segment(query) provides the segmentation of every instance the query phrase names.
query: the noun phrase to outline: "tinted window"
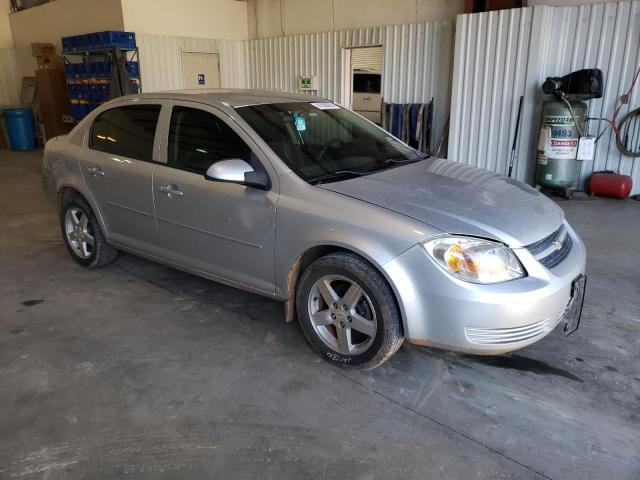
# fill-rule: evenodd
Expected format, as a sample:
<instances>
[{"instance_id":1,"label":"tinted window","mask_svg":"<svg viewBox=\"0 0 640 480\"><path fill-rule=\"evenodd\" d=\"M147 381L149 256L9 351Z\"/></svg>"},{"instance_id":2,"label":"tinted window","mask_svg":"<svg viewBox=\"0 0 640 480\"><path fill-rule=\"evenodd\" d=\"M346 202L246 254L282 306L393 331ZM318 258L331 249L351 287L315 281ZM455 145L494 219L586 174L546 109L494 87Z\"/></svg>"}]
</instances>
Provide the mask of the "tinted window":
<instances>
[{"instance_id":1,"label":"tinted window","mask_svg":"<svg viewBox=\"0 0 640 480\"><path fill-rule=\"evenodd\" d=\"M197 173L204 174L211 165L217 161L224 159L242 159L252 163L250 148L227 124L213 115L203 110L179 106L173 108L170 125L168 149L168 164L183 169Z\"/></svg>"},{"instance_id":2,"label":"tinted window","mask_svg":"<svg viewBox=\"0 0 640 480\"><path fill-rule=\"evenodd\" d=\"M109 122L109 118L111 114L111 109L99 115L95 120L91 131L90 144L90 148L104 151L107 140Z\"/></svg>"},{"instance_id":3,"label":"tinted window","mask_svg":"<svg viewBox=\"0 0 640 480\"><path fill-rule=\"evenodd\" d=\"M154 137L161 107L160 105L136 105L116 108L111 111L106 147L108 153L146 161L152 161Z\"/></svg>"},{"instance_id":4,"label":"tinted window","mask_svg":"<svg viewBox=\"0 0 640 480\"><path fill-rule=\"evenodd\" d=\"M97 116L91 129L90 148L121 156L148 161L152 160L153 145L156 127L161 109L161 105L136 105L111 109Z\"/></svg>"}]
</instances>

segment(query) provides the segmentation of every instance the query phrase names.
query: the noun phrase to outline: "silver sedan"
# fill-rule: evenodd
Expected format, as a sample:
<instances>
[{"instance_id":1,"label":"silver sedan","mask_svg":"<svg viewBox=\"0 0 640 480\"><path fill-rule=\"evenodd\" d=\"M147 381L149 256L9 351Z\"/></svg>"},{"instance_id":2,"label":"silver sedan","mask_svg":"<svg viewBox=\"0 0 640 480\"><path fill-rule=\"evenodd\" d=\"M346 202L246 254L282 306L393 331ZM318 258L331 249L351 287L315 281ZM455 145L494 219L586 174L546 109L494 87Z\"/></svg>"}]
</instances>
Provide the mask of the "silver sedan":
<instances>
[{"instance_id":1,"label":"silver sedan","mask_svg":"<svg viewBox=\"0 0 640 480\"><path fill-rule=\"evenodd\" d=\"M120 249L223 283L284 301L287 322L297 318L310 345L329 361L340 366L372 368L388 359L404 341L479 354L497 354L518 349L540 340L561 322L567 334L578 327L585 285L585 246L556 205L528 185L487 171L438 158L427 157L351 111L320 98L275 92L230 90L146 94L119 98L100 106L76 126L68 136L54 138L46 144L43 166L43 189L59 211L62 234L72 258L88 268L102 267L115 259Z\"/></svg>"}]
</instances>

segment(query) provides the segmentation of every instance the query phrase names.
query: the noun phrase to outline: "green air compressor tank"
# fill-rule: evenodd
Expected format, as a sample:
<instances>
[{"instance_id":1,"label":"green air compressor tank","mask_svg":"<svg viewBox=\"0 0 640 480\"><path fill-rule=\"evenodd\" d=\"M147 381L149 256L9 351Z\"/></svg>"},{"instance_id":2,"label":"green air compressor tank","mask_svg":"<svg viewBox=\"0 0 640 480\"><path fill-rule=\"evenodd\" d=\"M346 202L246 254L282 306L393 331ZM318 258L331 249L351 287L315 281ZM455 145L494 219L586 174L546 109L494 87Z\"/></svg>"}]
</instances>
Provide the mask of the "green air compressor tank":
<instances>
[{"instance_id":1,"label":"green air compressor tank","mask_svg":"<svg viewBox=\"0 0 640 480\"><path fill-rule=\"evenodd\" d=\"M542 187L562 191L568 196L571 187L576 184L579 176L580 162L576 160L579 140L580 136L579 131L585 132L585 121L587 106L584 102L574 101L570 102L573 116L567 104L561 101L551 101L544 104L543 108L541 126L537 155L536 184Z\"/></svg>"}]
</instances>

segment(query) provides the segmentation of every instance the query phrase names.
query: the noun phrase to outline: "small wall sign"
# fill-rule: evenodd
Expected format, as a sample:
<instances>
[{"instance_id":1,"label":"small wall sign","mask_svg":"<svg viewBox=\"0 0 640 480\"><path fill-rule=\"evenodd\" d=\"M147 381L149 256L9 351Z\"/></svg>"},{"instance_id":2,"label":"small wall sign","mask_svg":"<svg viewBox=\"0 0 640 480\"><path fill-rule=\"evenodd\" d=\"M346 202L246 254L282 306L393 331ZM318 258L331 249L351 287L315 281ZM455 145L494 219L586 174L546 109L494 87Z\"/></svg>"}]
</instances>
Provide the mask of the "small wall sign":
<instances>
[{"instance_id":1,"label":"small wall sign","mask_svg":"<svg viewBox=\"0 0 640 480\"><path fill-rule=\"evenodd\" d=\"M315 84L315 77L313 76L300 76L299 79L299 89L302 90L316 90L317 88Z\"/></svg>"},{"instance_id":2,"label":"small wall sign","mask_svg":"<svg viewBox=\"0 0 640 480\"><path fill-rule=\"evenodd\" d=\"M198 75L198 84L201 85L205 85L205 74L201 73L199 74Z\"/></svg>"}]
</instances>

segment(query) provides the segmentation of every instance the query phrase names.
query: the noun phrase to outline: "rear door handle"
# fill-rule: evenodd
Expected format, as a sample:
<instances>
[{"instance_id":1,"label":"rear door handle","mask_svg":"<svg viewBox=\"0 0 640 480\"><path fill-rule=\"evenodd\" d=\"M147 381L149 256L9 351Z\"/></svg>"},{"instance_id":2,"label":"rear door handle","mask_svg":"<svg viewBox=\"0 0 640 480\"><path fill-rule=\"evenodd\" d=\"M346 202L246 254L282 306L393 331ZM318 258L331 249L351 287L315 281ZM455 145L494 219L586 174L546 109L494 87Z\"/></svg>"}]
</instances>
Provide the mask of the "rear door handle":
<instances>
[{"instance_id":1,"label":"rear door handle","mask_svg":"<svg viewBox=\"0 0 640 480\"><path fill-rule=\"evenodd\" d=\"M172 184L168 184L170 185L160 185L159 187L159 191L166 194L170 197L181 197L183 196L183 192L179 190L177 186Z\"/></svg>"},{"instance_id":2,"label":"rear door handle","mask_svg":"<svg viewBox=\"0 0 640 480\"><path fill-rule=\"evenodd\" d=\"M100 176L104 176L104 172L101 168L96 166L97 167L88 167L87 170L90 174L96 177Z\"/></svg>"}]
</instances>

